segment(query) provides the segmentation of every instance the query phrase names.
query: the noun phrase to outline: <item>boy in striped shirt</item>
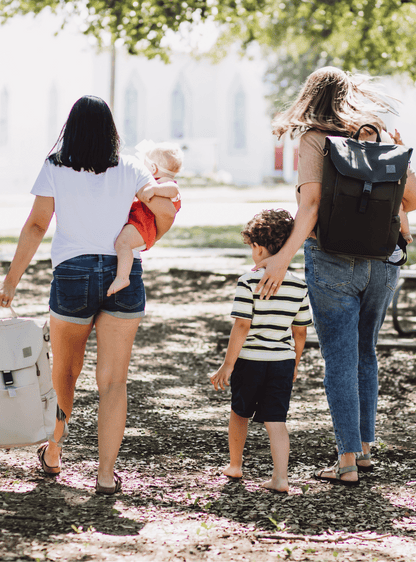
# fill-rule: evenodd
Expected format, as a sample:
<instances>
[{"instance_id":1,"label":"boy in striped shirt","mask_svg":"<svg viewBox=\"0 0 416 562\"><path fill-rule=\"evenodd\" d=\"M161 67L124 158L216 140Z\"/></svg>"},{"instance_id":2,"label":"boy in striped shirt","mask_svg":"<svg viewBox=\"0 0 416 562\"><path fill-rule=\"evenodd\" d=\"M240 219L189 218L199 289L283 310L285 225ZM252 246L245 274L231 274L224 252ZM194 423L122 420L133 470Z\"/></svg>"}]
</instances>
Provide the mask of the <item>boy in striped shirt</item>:
<instances>
[{"instance_id":1,"label":"boy in striped shirt","mask_svg":"<svg viewBox=\"0 0 416 562\"><path fill-rule=\"evenodd\" d=\"M249 418L265 424L269 436L274 467L271 479L263 483L263 487L280 492L289 492L288 482L289 436L285 425L293 382L297 376L297 369L306 339L307 326L312 324L306 283L288 272L276 296L261 300L254 291L265 270L261 269L244 274L239 278L231 316L235 318L224 362L216 373L212 375L211 382L216 390L229 386L230 375L232 396L229 430L230 462L222 472L230 478L242 478L243 449L246 441ZM278 252L290 235L294 220L286 210L264 210L253 218L242 231L244 242L250 245L255 264Z\"/></svg>"}]
</instances>

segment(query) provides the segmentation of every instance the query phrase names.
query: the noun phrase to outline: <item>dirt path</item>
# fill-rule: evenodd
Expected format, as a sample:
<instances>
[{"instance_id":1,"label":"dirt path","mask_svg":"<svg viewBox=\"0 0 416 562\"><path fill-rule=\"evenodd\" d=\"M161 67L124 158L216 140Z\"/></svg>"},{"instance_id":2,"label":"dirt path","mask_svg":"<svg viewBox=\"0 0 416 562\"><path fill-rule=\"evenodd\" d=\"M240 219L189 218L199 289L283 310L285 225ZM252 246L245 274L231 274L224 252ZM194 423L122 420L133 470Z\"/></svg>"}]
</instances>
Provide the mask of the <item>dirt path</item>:
<instances>
[{"instance_id":1,"label":"dirt path","mask_svg":"<svg viewBox=\"0 0 416 562\"><path fill-rule=\"evenodd\" d=\"M309 561L383 561L408 562L416 560L416 423L416 376L413 351L384 351L380 353L380 403L378 421L378 441L374 450L375 472L363 476L359 490L321 484L311 478L314 469L334 459L334 440L322 385L323 367L318 349L306 349L293 395L288 426L291 437L290 494L284 497L259 488L272 470L266 430L257 424L250 424L245 460L245 473L242 482L228 482L220 470L227 461L227 421L229 410L229 393L216 393L208 382L208 374L217 367L224 351L220 343L230 328L229 316L236 276L172 270L162 273L151 271L144 276L148 300L147 315L139 329L131 363L128 388L129 406L127 428L116 469L123 479L123 493L111 498L94 495L97 454L96 420L98 400L94 377L96 343L94 333L90 338L83 372L80 376L68 441L64 450L64 469L58 479L47 479L39 469L34 448L0 452L0 561L123 560L127 558L146 561L241 560L256 562L283 559ZM48 263L41 262L23 279L19 296L19 314L26 315L45 314L51 270Z\"/></svg>"}]
</instances>

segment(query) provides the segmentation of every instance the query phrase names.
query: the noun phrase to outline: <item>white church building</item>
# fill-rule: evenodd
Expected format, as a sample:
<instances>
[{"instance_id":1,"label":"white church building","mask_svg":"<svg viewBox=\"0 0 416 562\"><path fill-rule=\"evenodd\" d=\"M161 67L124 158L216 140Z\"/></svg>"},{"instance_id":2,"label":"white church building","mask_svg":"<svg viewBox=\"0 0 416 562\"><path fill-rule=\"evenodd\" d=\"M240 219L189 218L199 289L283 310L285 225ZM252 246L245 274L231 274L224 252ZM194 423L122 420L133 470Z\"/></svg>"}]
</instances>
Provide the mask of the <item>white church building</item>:
<instances>
[{"instance_id":1,"label":"white church building","mask_svg":"<svg viewBox=\"0 0 416 562\"><path fill-rule=\"evenodd\" d=\"M218 175L237 184L260 184L265 177L283 173L275 170L275 139L271 133L269 109L265 100L263 78L265 66L259 59L255 62L231 54L217 65L204 58L198 60L186 54L174 54L169 65L157 59L149 60L140 56L130 56L121 48L116 52L114 117L126 151L131 151L140 140L147 138L155 141L170 140L178 142L185 150L185 174ZM98 53L87 37L69 27L56 35L60 21L49 13L36 17L28 16L15 18L0 28L0 178L14 189L20 191L30 189L44 159L54 144L74 102L84 94L98 95L110 103L111 51Z\"/></svg>"},{"instance_id":2,"label":"white church building","mask_svg":"<svg viewBox=\"0 0 416 562\"><path fill-rule=\"evenodd\" d=\"M230 53L217 65L204 58L196 59L185 53L176 53L168 66L160 60L128 55L121 47L116 52L114 117L126 151L131 151L140 140L147 138L155 141L174 140L185 149L185 174L216 175L237 184L261 184L266 178L283 177L288 182L294 182L296 175L296 146L287 139L284 151L271 132L270 109L265 99L265 62L259 57L252 60ZM6 188L21 193L30 190L43 161L53 146L74 102L84 94L98 95L110 103L111 51L98 53L88 38L70 26L56 35L61 23L54 15L43 13L37 17L17 17L0 27L0 175L3 193ZM388 128L397 127L408 146L416 146L416 119L415 88L403 86L396 80L387 82L389 93L405 102L399 109L402 117L388 117Z\"/></svg>"}]
</instances>

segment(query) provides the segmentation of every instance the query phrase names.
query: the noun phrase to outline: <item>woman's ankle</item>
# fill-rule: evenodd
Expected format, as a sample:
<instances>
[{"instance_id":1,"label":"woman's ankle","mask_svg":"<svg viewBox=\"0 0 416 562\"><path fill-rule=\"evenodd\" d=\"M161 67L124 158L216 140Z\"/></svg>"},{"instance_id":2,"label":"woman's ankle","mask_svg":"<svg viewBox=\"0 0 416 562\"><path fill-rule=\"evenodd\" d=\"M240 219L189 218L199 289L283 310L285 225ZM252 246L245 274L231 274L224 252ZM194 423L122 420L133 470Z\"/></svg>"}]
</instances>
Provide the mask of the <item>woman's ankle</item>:
<instances>
[{"instance_id":1,"label":"woman's ankle","mask_svg":"<svg viewBox=\"0 0 416 562\"><path fill-rule=\"evenodd\" d=\"M341 468L348 466L355 466L356 464L356 458L355 453L346 453L341 455L340 455L339 459Z\"/></svg>"},{"instance_id":2,"label":"woman's ankle","mask_svg":"<svg viewBox=\"0 0 416 562\"><path fill-rule=\"evenodd\" d=\"M371 446L370 443L366 442L362 442L362 452L365 456L365 454L369 454L371 450Z\"/></svg>"}]
</instances>

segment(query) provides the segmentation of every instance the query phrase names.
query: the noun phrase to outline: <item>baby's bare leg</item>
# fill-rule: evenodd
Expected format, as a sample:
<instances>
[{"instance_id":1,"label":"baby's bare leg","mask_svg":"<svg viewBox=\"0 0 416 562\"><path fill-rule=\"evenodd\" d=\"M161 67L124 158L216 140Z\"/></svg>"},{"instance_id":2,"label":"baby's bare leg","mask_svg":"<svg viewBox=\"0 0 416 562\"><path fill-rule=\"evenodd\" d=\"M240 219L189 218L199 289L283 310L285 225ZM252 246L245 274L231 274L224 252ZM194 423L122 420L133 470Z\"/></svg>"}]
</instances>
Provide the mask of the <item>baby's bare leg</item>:
<instances>
[{"instance_id":1,"label":"baby's bare leg","mask_svg":"<svg viewBox=\"0 0 416 562\"><path fill-rule=\"evenodd\" d=\"M130 224L126 224L116 240L115 245L118 260L117 265L117 274L115 279L108 289L107 296L117 292L126 287L130 284L129 276L130 274L134 258L132 250L135 248L144 244L143 238L136 228Z\"/></svg>"},{"instance_id":2,"label":"baby's bare leg","mask_svg":"<svg viewBox=\"0 0 416 562\"><path fill-rule=\"evenodd\" d=\"M272 456L274 467L272 478L261 485L263 487L281 492L287 492L289 489L287 472L290 446L289 437L285 422L264 422L269 435Z\"/></svg>"}]
</instances>

